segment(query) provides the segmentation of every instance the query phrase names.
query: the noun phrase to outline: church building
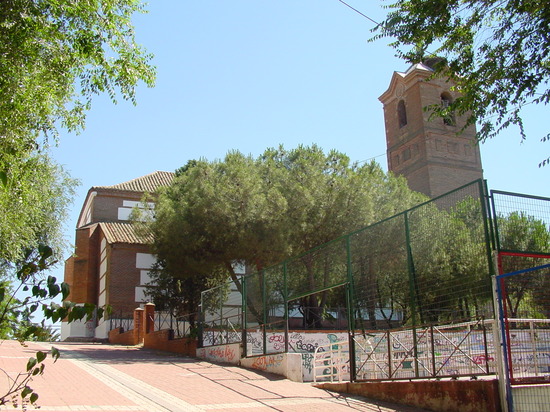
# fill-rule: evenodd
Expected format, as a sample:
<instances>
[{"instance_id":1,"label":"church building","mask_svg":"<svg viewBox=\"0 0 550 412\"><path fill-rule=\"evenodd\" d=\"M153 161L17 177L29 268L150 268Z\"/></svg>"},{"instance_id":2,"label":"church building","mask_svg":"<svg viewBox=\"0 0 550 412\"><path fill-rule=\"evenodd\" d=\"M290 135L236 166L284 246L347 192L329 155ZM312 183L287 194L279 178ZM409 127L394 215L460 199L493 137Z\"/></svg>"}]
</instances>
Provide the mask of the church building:
<instances>
[{"instance_id":1,"label":"church building","mask_svg":"<svg viewBox=\"0 0 550 412\"><path fill-rule=\"evenodd\" d=\"M77 223L74 255L65 261L64 279L70 286L69 300L78 304L91 303L99 307L110 305L113 310L113 317L130 318L135 308L146 301L144 290L146 285L150 280L148 272L155 260L150 251L152 239L137 232L135 226L129 221L132 210L136 207L143 207L142 200L145 193L153 194L160 186L168 186L174 178L174 173L158 171L142 177L111 186L97 186L89 189ZM74 339L106 338L109 330L109 319L93 319L87 322L61 322L61 340Z\"/></svg>"},{"instance_id":2,"label":"church building","mask_svg":"<svg viewBox=\"0 0 550 412\"><path fill-rule=\"evenodd\" d=\"M475 138L476 132L475 125L470 125L462 133L456 134L466 122L466 116L451 116L444 118L434 116L430 118L431 112L424 108L434 105L448 105L459 95L451 89L452 84L443 78L427 79L434 73L428 62L414 64L405 72L394 72L388 88L379 98L383 105L386 135L388 170L397 175L402 175L406 178L411 189L425 194L433 198L478 179L482 179L482 170L480 150Z\"/></svg>"},{"instance_id":3,"label":"church building","mask_svg":"<svg viewBox=\"0 0 550 412\"><path fill-rule=\"evenodd\" d=\"M65 280L71 287L70 300L78 304L92 303L98 306L110 305L114 312L111 317L129 318L136 307L145 302L145 285L150 282L149 271L155 259L150 250L152 239L136 232L135 227L128 219L133 208L143 206L141 201L145 193L154 193L160 186L169 186L175 175L169 172L156 172L118 185L92 187L89 191L81 211L76 230L75 254L65 262ZM448 105L458 96L451 88L451 84L443 79L429 79L434 72L428 63L413 64L406 72L394 72L388 88L379 98L383 105L386 134L388 170L406 178L410 188L432 197L436 197L482 177L482 171L479 145L475 141L475 126L469 126L460 134L456 134L465 122L465 117L451 115L447 118L430 117L430 112L423 108L432 105ZM104 319L62 324L61 340L74 339L106 338L109 331L109 321Z\"/></svg>"}]
</instances>

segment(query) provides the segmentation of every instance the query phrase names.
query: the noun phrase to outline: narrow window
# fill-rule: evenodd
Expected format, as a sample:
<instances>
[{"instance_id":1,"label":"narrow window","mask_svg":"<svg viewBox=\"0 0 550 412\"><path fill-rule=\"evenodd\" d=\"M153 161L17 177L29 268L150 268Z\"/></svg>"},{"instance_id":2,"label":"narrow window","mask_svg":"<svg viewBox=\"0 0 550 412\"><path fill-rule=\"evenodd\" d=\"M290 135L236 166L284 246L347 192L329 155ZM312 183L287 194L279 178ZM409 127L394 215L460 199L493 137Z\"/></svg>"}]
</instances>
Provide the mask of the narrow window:
<instances>
[{"instance_id":1,"label":"narrow window","mask_svg":"<svg viewBox=\"0 0 550 412\"><path fill-rule=\"evenodd\" d=\"M399 128L401 128L407 125L407 116L405 104L403 100L399 100L397 108L398 116Z\"/></svg>"},{"instance_id":2,"label":"narrow window","mask_svg":"<svg viewBox=\"0 0 550 412\"><path fill-rule=\"evenodd\" d=\"M452 103L452 99L451 95L447 92L443 92L441 95L441 105L443 109L447 109ZM443 120L444 124L450 126L454 126L455 124L455 120L454 115L450 110L448 113L444 115Z\"/></svg>"}]
</instances>

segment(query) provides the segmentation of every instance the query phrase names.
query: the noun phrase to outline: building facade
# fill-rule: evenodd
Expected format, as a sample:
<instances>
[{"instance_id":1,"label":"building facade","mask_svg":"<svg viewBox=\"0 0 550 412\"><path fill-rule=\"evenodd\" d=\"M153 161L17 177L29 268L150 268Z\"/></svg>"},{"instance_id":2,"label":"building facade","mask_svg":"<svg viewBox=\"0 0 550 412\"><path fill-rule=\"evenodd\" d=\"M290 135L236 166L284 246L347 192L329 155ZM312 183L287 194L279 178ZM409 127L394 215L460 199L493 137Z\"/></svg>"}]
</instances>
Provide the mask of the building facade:
<instances>
[{"instance_id":1,"label":"building facade","mask_svg":"<svg viewBox=\"0 0 550 412\"><path fill-rule=\"evenodd\" d=\"M156 260L150 252L151 238L137 232L135 226L130 221L130 214L135 207L151 210L142 203L143 196L147 193L153 194L159 187L169 185L174 177L174 173L158 171L145 176L112 186L101 186L93 187L89 190L77 223L74 254L65 263L64 279L70 286L70 301L78 304L91 303L101 307L109 304L113 311L112 316L121 317L131 317L134 309L146 301L145 286L150 280L148 271ZM61 340L99 338L106 338L109 328L109 319L93 319L87 322L61 322Z\"/></svg>"},{"instance_id":2,"label":"building facade","mask_svg":"<svg viewBox=\"0 0 550 412\"><path fill-rule=\"evenodd\" d=\"M466 116L430 117L431 112L425 108L432 105L448 105L458 97L457 93L451 90L452 84L444 79L438 78L426 80L434 73L428 64L419 63L413 65L405 72L394 72L388 88L379 98L383 105L386 135L388 169L395 174L404 176L412 190L422 192L432 198L483 177L480 150L475 138L476 132L475 125L468 126L462 133L457 134L466 122Z\"/></svg>"}]
</instances>

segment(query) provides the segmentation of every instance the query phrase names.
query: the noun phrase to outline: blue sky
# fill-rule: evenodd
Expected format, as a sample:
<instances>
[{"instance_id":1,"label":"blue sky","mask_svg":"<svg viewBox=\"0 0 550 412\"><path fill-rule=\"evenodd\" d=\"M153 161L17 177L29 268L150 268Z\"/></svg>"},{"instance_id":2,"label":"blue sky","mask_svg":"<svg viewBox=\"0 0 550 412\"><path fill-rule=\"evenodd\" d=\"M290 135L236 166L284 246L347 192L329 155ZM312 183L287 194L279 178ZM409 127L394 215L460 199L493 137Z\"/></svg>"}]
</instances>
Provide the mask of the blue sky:
<instances>
[{"instance_id":1,"label":"blue sky","mask_svg":"<svg viewBox=\"0 0 550 412\"><path fill-rule=\"evenodd\" d=\"M62 134L59 146L52 149L52 156L82 183L77 192L66 230L68 241L73 242L75 225L87 191L91 186L116 184L159 170L173 171L191 159L202 158L213 160L234 149L257 156L267 148L283 144L288 148L315 143L326 150L336 149L347 154L356 162L374 158L386 170L384 122L381 103L377 99L388 87L393 71L405 71L409 65L394 56L394 50L388 46L390 39L371 42L373 23L348 8L337 0L216 1L156 0L147 5L148 14L136 16L135 22L138 41L154 54L158 73L156 88L149 89L143 84L137 91L138 106L122 101L114 106L106 96L97 98L88 117L86 130L79 135ZM538 168L538 163L550 153L550 143L541 143L539 138L547 132L547 107L527 107L526 118L528 140L521 144L518 130L512 128L481 147L484 174L490 188L550 197L550 167ZM385 2L355 0L351 5L375 20L382 21L386 12L382 7ZM62 267L56 275L62 279Z\"/></svg>"}]
</instances>

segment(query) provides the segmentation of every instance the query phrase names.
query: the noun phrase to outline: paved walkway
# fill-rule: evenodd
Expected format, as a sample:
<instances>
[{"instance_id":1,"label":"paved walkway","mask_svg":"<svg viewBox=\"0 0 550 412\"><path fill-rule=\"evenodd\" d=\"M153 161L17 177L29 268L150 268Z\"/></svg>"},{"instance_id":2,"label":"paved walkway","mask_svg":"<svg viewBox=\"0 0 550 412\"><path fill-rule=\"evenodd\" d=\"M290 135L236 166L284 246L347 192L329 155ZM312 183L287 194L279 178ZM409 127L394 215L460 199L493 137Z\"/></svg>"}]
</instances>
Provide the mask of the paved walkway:
<instances>
[{"instance_id":1,"label":"paved walkway","mask_svg":"<svg viewBox=\"0 0 550 412\"><path fill-rule=\"evenodd\" d=\"M252 412L271 411L291 412L350 411L419 411L418 409L367 401L359 397L345 396L315 388L308 383L297 383L275 376L232 366L214 364L204 361L131 347L94 344L75 344L62 343L54 345L61 351L61 358L54 364L51 359L47 359L44 376L35 377L30 386L39 394L40 411L124 411L147 412L182 411L248 411ZM26 348L13 341L2 341L0 345L0 368L12 377L24 369L28 359L38 350L49 349L47 344L31 343ZM0 378L0 390L5 393L6 379ZM0 410L23 410L20 406L16 409L11 406L0 406ZM29 405L29 412L35 408Z\"/></svg>"}]
</instances>

